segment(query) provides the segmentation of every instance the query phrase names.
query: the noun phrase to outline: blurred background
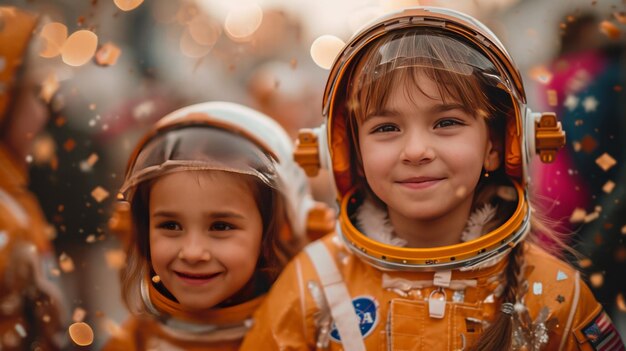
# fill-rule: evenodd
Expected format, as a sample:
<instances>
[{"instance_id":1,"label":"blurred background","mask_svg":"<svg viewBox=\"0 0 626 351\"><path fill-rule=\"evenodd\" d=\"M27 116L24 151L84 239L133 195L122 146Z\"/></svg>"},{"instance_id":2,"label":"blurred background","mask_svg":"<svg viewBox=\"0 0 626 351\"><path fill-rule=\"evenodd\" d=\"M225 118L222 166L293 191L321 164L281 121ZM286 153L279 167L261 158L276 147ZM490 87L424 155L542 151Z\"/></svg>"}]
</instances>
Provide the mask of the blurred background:
<instances>
[{"instance_id":1,"label":"blurred background","mask_svg":"<svg viewBox=\"0 0 626 351\"><path fill-rule=\"evenodd\" d=\"M299 128L317 126L322 122L321 99L329 68L339 48L363 25L384 13L419 4L457 9L476 17L492 29L510 51L524 77L529 106L536 111L556 111L568 135L568 143L553 165L534 168L534 182L552 218L572 233L571 240L585 257L575 261L622 333L626 337L626 166L626 33L626 0L568 1L516 0L341 0L194 0L1 0L0 4L18 6L40 14L43 19L35 34L37 41L36 54L54 66L54 72L41 79L53 113L45 133L37 138L33 154L27 159L31 166L31 190L38 196L47 218L57 230L54 242L60 269L54 272L62 283L72 319L90 324L95 336L92 345L83 348L97 349L127 316L120 297L117 271L126 261L118 239L109 232L107 225L131 148L154 121L179 107L208 100L225 100L249 105L277 119L294 138ZM316 198L332 204L333 198L323 174L313 181Z\"/></svg>"}]
</instances>

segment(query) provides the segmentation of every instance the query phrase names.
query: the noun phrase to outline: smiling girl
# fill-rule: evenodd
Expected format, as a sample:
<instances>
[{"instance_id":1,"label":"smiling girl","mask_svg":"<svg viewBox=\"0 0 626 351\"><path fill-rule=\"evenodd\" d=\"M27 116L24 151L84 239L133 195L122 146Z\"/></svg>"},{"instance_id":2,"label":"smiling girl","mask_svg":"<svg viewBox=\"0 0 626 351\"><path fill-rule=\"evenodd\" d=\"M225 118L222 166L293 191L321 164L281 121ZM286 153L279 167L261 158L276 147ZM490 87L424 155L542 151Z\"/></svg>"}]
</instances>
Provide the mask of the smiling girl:
<instances>
[{"instance_id":1,"label":"smiling girl","mask_svg":"<svg viewBox=\"0 0 626 351\"><path fill-rule=\"evenodd\" d=\"M236 104L215 102L195 105L176 111L160 120L139 144L131 157L121 195L130 210L132 227L126 239L128 263L121 273L124 299L133 316L106 345L105 350L236 350L252 322L251 316L289 257L304 238L308 211L314 207L303 172L290 160L291 146L289 138L276 122L255 111Z\"/></svg>"},{"instance_id":2,"label":"smiling girl","mask_svg":"<svg viewBox=\"0 0 626 351\"><path fill-rule=\"evenodd\" d=\"M534 114L526 107L522 80L512 61L496 37L474 18L449 10L417 7L384 17L357 34L340 53L331 70L324 97L324 110L327 126L319 130L318 140L327 135L333 173L341 206L339 231L311 244L287 266L256 316L259 321L247 335L242 350L253 350L257 344L273 350L327 349L332 350L524 350L623 349L619 335L575 269L537 246L539 235L544 234L544 240L563 242L540 221L529 200L527 171L529 159L536 151L544 162L550 162L564 142L564 135L553 114Z\"/></svg>"}]
</instances>

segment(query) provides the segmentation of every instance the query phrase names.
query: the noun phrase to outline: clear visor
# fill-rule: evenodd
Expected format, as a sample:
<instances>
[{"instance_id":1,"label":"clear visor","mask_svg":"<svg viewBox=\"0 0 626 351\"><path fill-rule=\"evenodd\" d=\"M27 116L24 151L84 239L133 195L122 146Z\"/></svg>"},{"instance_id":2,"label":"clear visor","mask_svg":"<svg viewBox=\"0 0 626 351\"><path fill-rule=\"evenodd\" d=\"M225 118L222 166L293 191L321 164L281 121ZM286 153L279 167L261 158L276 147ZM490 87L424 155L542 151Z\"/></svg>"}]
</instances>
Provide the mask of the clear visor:
<instances>
[{"instance_id":1,"label":"clear visor","mask_svg":"<svg viewBox=\"0 0 626 351\"><path fill-rule=\"evenodd\" d=\"M413 29L397 32L380 39L374 43L374 48L368 50L371 54L361 61L361 66L356 70L357 90L399 69L420 68L428 70L439 70L462 76L477 76L482 83L503 89L510 93L515 94L510 79L501 75L495 65L487 56L463 39L452 36L448 33L441 33L432 29Z\"/></svg>"},{"instance_id":2,"label":"clear visor","mask_svg":"<svg viewBox=\"0 0 626 351\"><path fill-rule=\"evenodd\" d=\"M171 173L181 171L222 171L248 175L256 177L269 187L277 188L277 176L273 159L262 151L258 146L246 138L229 131L208 126L187 126L179 129L169 130L154 137L142 148L130 170L120 191L126 200L130 202L136 186L140 183Z\"/></svg>"}]
</instances>

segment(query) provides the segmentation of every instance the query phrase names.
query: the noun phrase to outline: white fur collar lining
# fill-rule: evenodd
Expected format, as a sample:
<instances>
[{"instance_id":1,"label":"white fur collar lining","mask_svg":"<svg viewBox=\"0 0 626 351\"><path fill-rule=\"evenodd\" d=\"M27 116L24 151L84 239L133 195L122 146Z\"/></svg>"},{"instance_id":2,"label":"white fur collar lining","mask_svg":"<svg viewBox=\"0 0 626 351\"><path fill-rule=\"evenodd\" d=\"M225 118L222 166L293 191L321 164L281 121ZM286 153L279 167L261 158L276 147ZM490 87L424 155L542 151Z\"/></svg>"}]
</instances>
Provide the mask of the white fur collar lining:
<instances>
[{"instance_id":1,"label":"white fur collar lining","mask_svg":"<svg viewBox=\"0 0 626 351\"><path fill-rule=\"evenodd\" d=\"M366 200L356 211L356 226L367 236L376 241L387 244L400 247L406 247L407 241L397 236L394 232L389 219L388 213L378 207L371 201ZM494 218L497 208L490 204L486 204L481 208L476 209L470 216L466 226L461 235L461 241L466 242L477 238L485 234L485 225Z\"/></svg>"}]
</instances>

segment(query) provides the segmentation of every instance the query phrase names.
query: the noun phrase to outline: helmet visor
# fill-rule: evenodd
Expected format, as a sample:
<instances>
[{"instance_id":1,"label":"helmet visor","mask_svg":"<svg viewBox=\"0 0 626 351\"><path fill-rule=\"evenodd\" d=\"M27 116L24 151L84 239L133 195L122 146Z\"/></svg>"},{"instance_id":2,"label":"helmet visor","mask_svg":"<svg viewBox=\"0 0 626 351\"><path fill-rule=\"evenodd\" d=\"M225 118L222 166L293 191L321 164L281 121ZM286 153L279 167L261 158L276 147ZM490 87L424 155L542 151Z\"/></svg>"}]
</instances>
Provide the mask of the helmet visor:
<instances>
[{"instance_id":1,"label":"helmet visor","mask_svg":"<svg viewBox=\"0 0 626 351\"><path fill-rule=\"evenodd\" d=\"M268 186L276 189L277 177L273 159L262 151L256 144L244 137L229 131L209 126L193 125L174 130L170 129L155 136L142 148L128 172L124 183L120 191L129 202L136 186L140 183L171 173L181 171L218 171L229 172L253 176L259 179Z\"/></svg>"}]
</instances>

